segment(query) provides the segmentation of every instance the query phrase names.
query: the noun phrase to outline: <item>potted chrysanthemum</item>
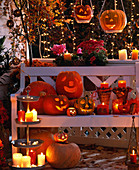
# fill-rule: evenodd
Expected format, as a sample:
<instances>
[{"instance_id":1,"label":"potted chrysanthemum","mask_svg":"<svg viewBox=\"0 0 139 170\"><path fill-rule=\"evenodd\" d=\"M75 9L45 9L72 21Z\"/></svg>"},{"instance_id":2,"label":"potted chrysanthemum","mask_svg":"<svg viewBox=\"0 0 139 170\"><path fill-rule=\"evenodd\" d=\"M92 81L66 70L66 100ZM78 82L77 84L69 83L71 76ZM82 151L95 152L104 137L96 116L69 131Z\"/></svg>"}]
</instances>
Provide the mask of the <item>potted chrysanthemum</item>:
<instances>
[{"instance_id":1,"label":"potted chrysanthemum","mask_svg":"<svg viewBox=\"0 0 139 170\"><path fill-rule=\"evenodd\" d=\"M108 61L107 60L106 49L104 47L104 41L102 40L99 41L95 40L87 40L89 41L84 41L79 44L77 48L81 48L82 50L82 57L85 62L86 65L90 65L91 67L91 65L96 66L102 66L106 65Z\"/></svg>"}]
</instances>

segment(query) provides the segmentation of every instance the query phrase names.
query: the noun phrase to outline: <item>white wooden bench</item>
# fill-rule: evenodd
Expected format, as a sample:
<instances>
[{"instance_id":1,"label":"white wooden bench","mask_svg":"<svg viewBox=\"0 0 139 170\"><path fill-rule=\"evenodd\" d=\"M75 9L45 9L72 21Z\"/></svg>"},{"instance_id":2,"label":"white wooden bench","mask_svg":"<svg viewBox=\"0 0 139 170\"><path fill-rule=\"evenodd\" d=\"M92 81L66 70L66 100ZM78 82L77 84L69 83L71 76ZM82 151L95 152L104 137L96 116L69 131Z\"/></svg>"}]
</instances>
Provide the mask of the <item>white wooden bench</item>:
<instances>
[{"instance_id":1,"label":"white wooden bench","mask_svg":"<svg viewBox=\"0 0 139 170\"><path fill-rule=\"evenodd\" d=\"M126 80L128 86L132 87L132 83L130 77L132 76L136 76L136 93L138 97L139 95L139 62L135 62L134 64L130 65L98 66L92 67L92 66L64 67L25 67L25 63L21 63L20 87L20 90L16 93L11 95L11 114L12 136L12 140L16 140L18 136L17 135L17 127L19 127L19 125L15 123L15 118L17 118L17 95L20 95L20 93L25 87L25 76L30 76L30 82L36 81L37 80L37 76L39 76L45 81L49 83L54 87L55 87L55 82L49 77L52 76L56 76L62 71L77 71L81 76L83 81L83 77L86 76L98 87L100 86L101 80L96 77L97 76L108 76L107 82L111 85L121 76ZM55 116L39 115L39 116L42 120L40 124L34 125L31 127L35 126L40 127L131 127L132 121L132 116L130 115L119 115L121 116L107 115L102 116L98 115L78 116L73 117L63 116ZM136 128L137 127L139 127L139 121L138 116L136 116L135 121ZM13 147L13 152L16 152L16 148ZM22 127L24 126L23 124Z\"/></svg>"}]
</instances>

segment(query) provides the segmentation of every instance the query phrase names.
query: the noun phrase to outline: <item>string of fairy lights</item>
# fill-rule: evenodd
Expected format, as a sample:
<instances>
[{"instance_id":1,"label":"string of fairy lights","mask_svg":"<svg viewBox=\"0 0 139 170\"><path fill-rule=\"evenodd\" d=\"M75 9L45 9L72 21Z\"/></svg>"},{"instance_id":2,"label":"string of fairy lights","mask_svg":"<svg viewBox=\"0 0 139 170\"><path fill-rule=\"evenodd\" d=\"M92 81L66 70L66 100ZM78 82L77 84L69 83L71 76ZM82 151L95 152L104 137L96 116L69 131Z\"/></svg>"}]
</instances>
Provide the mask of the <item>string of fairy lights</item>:
<instances>
[{"instance_id":1,"label":"string of fairy lights","mask_svg":"<svg viewBox=\"0 0 139 170\"><path fill-rule=\"evenodd\" d=\"M126 47L130 50L131 50L133 38L132 29L132 27L134 23L134 15L135 3L131 0L131 20L127 23L128 27L128 39L130 40L128 44L128 42L125 42L125 47ZM44 53L43 58L47 58L50 57L49 50L50 52L50 47L51 45L49 39L49 31L50 31L56 27L58 26L54 25L50 28L46 27L46 32L41 35L41 36L46 38L41 41L43 43L44 47ZM76 47L76 36L75 21L74 17L73 17L70 22L72 29L72 48L74 54ZM64 12L61 6L61 34L60 43L67 43L63 40L65 39L64 30L64 25L65 17ZM117 49L116 45L114 41L115 38L116 40L117 34L118 33L112 33L111 38L112 36L111 43L111 47L110 51L113 59L114 59L114 50ZM89 24L90 24L91 32L90 40L92 40L93 39L95 23L94 22L94 12L92 15L92 18ZM74 9L76 6L76 1L75 3L74 1L70 3L70 6L72 10L72 14L74 14ZM117 8L117 0L114 0L114 5L115 11ZM95 6L93 4L93 10L92 8L93 12L95 10ZM136 36L139 37L139 36L138 32ZM103 2L105 0L102 0L102 4ZM139 14L135 14L138 16L139 16ZM128 57L131 58L131 56ZM48 30L49 29L51 30Z\"/></svg>"}]
</instances>

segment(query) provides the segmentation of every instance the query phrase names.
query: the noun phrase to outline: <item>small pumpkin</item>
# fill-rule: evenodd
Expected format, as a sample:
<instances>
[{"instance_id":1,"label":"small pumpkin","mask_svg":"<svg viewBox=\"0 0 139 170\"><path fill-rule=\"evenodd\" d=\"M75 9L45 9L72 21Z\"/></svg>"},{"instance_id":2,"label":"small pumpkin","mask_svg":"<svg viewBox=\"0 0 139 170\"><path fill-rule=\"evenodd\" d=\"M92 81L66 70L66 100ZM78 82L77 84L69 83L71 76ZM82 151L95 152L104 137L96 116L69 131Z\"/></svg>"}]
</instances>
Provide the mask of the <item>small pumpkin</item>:
<instances>
[{"instance_id":1,"label":"small pumpkin","mask_svg":"<svg viewBox=\"0 0 139 170\"><path fill-rule=\"evenodd\" d=\"M89 115L93 113L95 107L95 103L93 99L87 96L83 97L80 97L82 98L77 99L74 105L74 106L77 110L78 114L85 115Z\"/></svg>"},{"instance_id":2,"label":"small pumpkin","mask_svg":"<svg viewBox=\"0 0 139 170\"><path fill-rule=\"evenodd\" d=\"M83 89L83 85L81 77L78 72L74 71L64 71L66 72L62 71L64 72L60 72L57 77L56 82L56 90L58 94L62 95L66 95L69 99L73 99L78 98L82 95Z\"/></svg>"},{"instance_id":3,"label":"small pumpkin","mask_svg":"<svg viewBox=\"0 0 139 170\"><path fill-rule=\"evenodd\" d=\"M74 11L75 19L77 23L89 23L92 17L92 10L90 6L88 5L83 6L85 5L79 5L75 7Z\"/></svg>"},{"instance_id":4,"label":"small pumpkin","mask_svg":"<svg viewBox=\"0 0 139 170\"><path fill-rule=\"evenodd\" d=\"M77 112L75 107L69 107L67 110L67 116L76 116Z\"/></svg>"},{"instance_id":5,"label":"small pumpkin","mask_svg":"<svg viewBox=\"0 0 139 170\"><path fill-rule=\"evenodd\" d=\"M127 23L127 21L126 14L121 10L107 10L103 12L100 17L99 21L102 28L106 33L117 33L122 32L125 27Z\"/></svg>"},{"instance_id":6,"label":"small pumpkin","mask_svg":"<svg viewBox=\"0 0 139 170\"><path fill-rule=\"evenodd\" d=\"M44 97L47 96L49 94L56 94L56 92L54 88L49 84L45 82L41 81L36 81L32 82L32 83L27 86L29 86L31 90L30 89L29 95L35 96L39 96L40 97L38 101L36 102L30 102L29 106L30 110L35 109L36 109L39 114L41 114L45 111L43 111L43 106L42 108ZM29 87L26 87L23 92L22 94L25 95L27 95L27 90L25 90ZM25 110L27 106L25 105L28 105L24 102L23 101L23 105L25 108Z\"/></svg>"},{"instance_id":7,"label":"small pumpkin","mask_svg":"<svg viewBox=\"0 0 139 170\"><path fill-rule=\"evenodd\" d=\"M46 158L48 162L53 168L57 168L61 169L66 168L71 168L75 167L78 163L81 157L81 152L78 146L74 143L57 143L55 142L48 146L47 150L46 151Z\"/></svg>"},{"instance_id":8,"label":"small pumpkin","mask_svg":"<svg viewBox=\"0 0 139 170\"><path fill-rule=\"evenodd\" d=\"M66 114L66 111L69 106L69 102L67 97L64 95L48 95L44 98L43 105L43 109L45 114L52 115L61 115Z\"/></svg>"},{"instance_id":9,"label":"small pumpkin","mask_svg":"<svg viewBox=\"0 0 139 170\"><path fill-rule=\"evenodd\" d=\"M59 132L54 134L54 138L55 142L62 142L62 143L67 141L68 137L68 134L64 132L60 131Z\"/></svg>"}]
</instances>

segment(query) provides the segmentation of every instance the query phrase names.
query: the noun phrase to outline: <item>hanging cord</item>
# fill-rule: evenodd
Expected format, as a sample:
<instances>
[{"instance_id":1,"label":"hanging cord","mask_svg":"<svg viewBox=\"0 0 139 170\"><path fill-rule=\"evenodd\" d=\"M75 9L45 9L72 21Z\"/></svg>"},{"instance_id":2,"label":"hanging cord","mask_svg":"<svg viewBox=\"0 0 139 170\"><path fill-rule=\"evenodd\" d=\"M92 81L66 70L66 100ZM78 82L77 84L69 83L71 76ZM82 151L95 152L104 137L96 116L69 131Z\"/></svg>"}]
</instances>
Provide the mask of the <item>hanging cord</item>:
<instances>
[{"instance_id":1,"label":"hanging cord","mask_svg":"<svg viewBox=\"0 0 139 170\"><path fill-rule=\"evenodd\" d=\"M114 5L116 11L116 0L114 0Z\"/></svg>"},{"instance_id":2,"label":"hanging cord","mask_svg":"<svg viewBox=\"0 0 139 170\"><path fill-rule=\"evenodd\" d=\"M106 0L104 0L104 1L99 14L98 16L100 19L100 16L104 7Z\"/></svg>"},{"instance_id":3,"label":"hanging cord","mask_svg":"<svg viewBox=\"0 0 139 170\"><path fill-rule=\"evenodd\" d=\"M125 14L124 4L123 6L123 1L121 0L122 7Z\"/></svg>"}]
</instances>

